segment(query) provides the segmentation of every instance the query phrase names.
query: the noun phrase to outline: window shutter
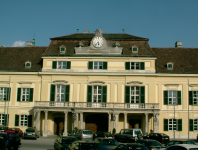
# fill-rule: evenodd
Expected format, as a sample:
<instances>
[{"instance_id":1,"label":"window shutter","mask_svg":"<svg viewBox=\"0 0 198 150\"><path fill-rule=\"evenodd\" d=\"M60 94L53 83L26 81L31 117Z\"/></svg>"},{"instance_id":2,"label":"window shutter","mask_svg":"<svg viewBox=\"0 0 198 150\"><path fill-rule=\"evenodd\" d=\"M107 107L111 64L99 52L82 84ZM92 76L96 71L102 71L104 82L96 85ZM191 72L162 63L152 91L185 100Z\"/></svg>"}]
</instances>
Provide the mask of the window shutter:
<instances>
[{"instance_id":1,"label":"window shutter","mask_svg":"<svg viewBox=\"0 0 198 150\"><path fill-rule=\"evenodd\" d=\"M168 119L164 119L164 131L168 131Z\"/></svg>"},{"instance_id":2,"label":"window shutter","mask_svg":"<svg viewBox=\"0 0 198 150\"><path fill-rule=\"evenodd\" d=\"M32 127L32 115L28 115L28 127Z\"/></svg>"},{"instance_id":3,"label":"window shutter","mask_svg":"<svg viewBox=\"0 0 198 150\"><path fill-rule=\"evenodd\" d=\"M193 91L189 91L189 105L193 105Z\"/></svg>"},{"instance_id":4,"label":"window shutter","mask_svg":"<svg viewBox=\"0 0 198 150\"><path fill-rule=\"evenodd\" d=\"M33 102L33 88L30 88L30 89L29 102Z\"/></svg>"},{"instance_id":5,"label":"window shutter","mask_svg":"<svg viewBox=\"0 0 198 150\"><path fill-rule=\"evenodd\" d=\"M130 70L130 62L125 62L125 70Z\"/></svg>"},{"instance_id":6,"label":"window shutter","mask_svg":"<svg viewBox=\"0 0 198 150\"><path fill-rule=\"evenodd\" d=\"M140 62L140 70L145 70L145 62Z\"/></svg>"},{"instance_id":7,"label":"window shutter","mask_svg":"<svg viewBox=\"0 0 198 150\"><path fill-rule=\"evenodd\" d=\"M57 61L52 61L52 69L56 69L57 67Z\"/></svg>"},{"instance_id":8,"label":"window shutter","mask_svg":"<svg viewBox=\"0 0 198 150\"><path fill-rule=\"evenodd\" d=\"M178 105L181 105L181 91L177 91L177 101Z\"/></svg>"},{"instance_id":9,"label":"window shutter","mask_svg":"<svg viewBox=\"0 0 198 150\"><path fill-rule=\"evenodd\" d=\"M10 101L11 92L11 88L7 88L7 92L6 95L7 93L6 97L7 95L7 100Z\"/></svg>"},{"instance_id":10,"label":"window shutter","mask_svg":"<svg viewBox=\"0 0 198 150\"><path fill-rule=\"evenodd\" d=\"M125 86L125 103L130 103L130 86Z\"/></svg>"},{"instance_id":11,"label":"window shutter","mask_svg":"<svg viewBox=\"0 0 198 150\"><path fill-rule=\"evenodd\" d=\"M15 126L19 126L19 115L15 115Z\"/></svg>"},{"instance_id":12,"label":"window shutter","mask_svg":"<svg viewBox=\"0 0 198 150\"><path fill-rule=\"evenodd\" d=\"M141 103L145 103L145 86L142 86L140 91L141 93Z\"/></svg>"},{"instance_id":13,"label":"window shutter","mask_svg":"<svg viewBox=\"0 0 198 150\"><path fill-rule=\"evenodd\" d=\"M66 69L71 69L71 61L67 61L67 64Z\"/></svg>"},{"instance_id":14,"label":"window shutter","mask_svg":"<svg viewBox=\"0 0 198 150\"><path fill-rule=\"evenodd\" d=\"M168 91L164 91L164 105L168 105Z\"/></svg>"},{"instance_id":15,"label":"window shutter","mask_svg":"<svg viewBox=\"0 0 198 150\"><path fill-rule=\"evenodd\" d=\"M88 69L93 69L93 61L89 61L91 62L88 62Z\"/></svg>"},{"instance_id":16,"label":"window shutter","mask_svg":"<svg viewBox=\"0 0 198 150\"><path fill-rule=\"evenodd\" d=\"M19 103L21 96L21 88L18 88L17 95L17 100Z\"/></svg>"},{"instance_id":17,"label":"window shutter","mask_svg":"<svg viewBox=\"0 0 198 150\"><path fill-rule=\"evenodd\" d=\"M190 127L190 131L194 131L194 120L193 119L189 119Z\"/></svg>"},{"instance_id":18,"label":"window shutter","mask_svg":"<svg viewBox=\"0 0 198 150\"><path fill-rule=\"evenodd\" d=\"M92 102L92 87L93 86L89 85L87 87L87 102Z\"/></svg>"},{"instance_id":19,"label":"window shutter","mask_svg":"<svg viewBox=\"0 0 198 150\"><path fill-rule=\"evenodd\" d=\"M103 69L107 69L107 62L103 62Z\"/></svg>"},{"instance_id":20,"label":"window shutter","mask_svg":"<svg viewBox=\"0 0 198 150\"><path fill-rule=\"evenodd\" d=\"M55 97L55 85L52 84L51 87L50 97L50 101L54 101Z\"/></svg>"},{"instance_id":21,"label":"window shutter","mask_svg":"<svg viewBox=\"0 0 198 150\"><path fill-rule=\"evenodd\" d=\"M65 102L69 102L69 95L70 89L70 85L66 85L65 90Z\"/></svg>"},{"instance_id":22,"label":"window shutter","mask_svg":"<svg viewBox=\"0 0 198 150\"><path fill-rule=\"evenodd\" d=\"M4 125L7 126L9 125L9 114L5 114L4 119L5 117ZM8 124L7 122L8 119Z\"/></svg>"},{"instance_id":23,"label":"window shutter","mask_svg":"<svg viewBox=\"0 0 198 150\"><path fill-rule=\"evenodd\" d=\"M107 95L107 86L103 86L102 89L102 95L103 93L102 98L102 102L106 103Z\"/></svg>"},{"instance_id":24,"label":"window shutter","mask_svg":"<svg viewBox=\"0 0 198 150\"><path fill-rule=\"evenodd\" d=\"M178 131L182 131L182 119L178 119L177 121L178 125L177 128L178 126Z\"/></svg>"}]
</instances>

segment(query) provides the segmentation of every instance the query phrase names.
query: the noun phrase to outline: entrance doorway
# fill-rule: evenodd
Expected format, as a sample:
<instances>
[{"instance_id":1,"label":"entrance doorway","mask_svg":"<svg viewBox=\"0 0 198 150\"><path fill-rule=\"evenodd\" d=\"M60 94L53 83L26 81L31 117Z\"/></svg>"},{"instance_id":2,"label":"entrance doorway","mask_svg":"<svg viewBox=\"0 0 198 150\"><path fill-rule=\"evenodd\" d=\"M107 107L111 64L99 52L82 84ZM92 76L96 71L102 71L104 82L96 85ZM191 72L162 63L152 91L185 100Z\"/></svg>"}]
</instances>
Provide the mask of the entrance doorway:
<instances>
[{"instance_id":1,"label":"entrance doorway","mask_svg":"<svg viewBox=\"0 0 198 150\"><path fill-rule=\"evenodd\" d=\"M129 122L129 128L141 128L141 120L137 119L130 119Z\"/></svg>"},{"instance_id":2,"label":"entrance doorway","mask_svg":"<svg viewBox=\"0 0 198 150\"><path fill-rule=\"evenodd\" d=\"M54 120L54 134L57 135L61 134L64 130L64 118L59 117L55 117Z\"/></svg>"},{"instance_id":3,"label":"entrance doorway","mask_svg":"<svg viewBox=\"0 0 198 150\"><path fill-rule=\"evenodd\" d=\"M108 131L108 120L107 116L106 116L102 114L92 114L88 116L87 116L85 120L85 129L91 130L93 134L97 133L99 131Z\"/></svg>"}]
</instances>

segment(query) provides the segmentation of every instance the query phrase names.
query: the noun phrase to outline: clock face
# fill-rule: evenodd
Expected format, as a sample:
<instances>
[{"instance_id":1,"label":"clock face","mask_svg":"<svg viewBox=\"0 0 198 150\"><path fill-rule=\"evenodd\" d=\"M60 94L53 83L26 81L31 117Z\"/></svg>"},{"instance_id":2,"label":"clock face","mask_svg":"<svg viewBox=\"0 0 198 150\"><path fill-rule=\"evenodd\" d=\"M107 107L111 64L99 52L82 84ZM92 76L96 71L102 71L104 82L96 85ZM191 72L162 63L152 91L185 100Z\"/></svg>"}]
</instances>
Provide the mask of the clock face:
<instances>
[{"instance_id":1,"label":"clock face","mask_svg":"<svg viewBox=\"0 0 198 150\"><path fill-rule=\"evenodd\" d=\"M104 42L102 37L95 37L93 40L93 46L97 48L102 47L102 46Z\"/></svg>"}]
</instances>

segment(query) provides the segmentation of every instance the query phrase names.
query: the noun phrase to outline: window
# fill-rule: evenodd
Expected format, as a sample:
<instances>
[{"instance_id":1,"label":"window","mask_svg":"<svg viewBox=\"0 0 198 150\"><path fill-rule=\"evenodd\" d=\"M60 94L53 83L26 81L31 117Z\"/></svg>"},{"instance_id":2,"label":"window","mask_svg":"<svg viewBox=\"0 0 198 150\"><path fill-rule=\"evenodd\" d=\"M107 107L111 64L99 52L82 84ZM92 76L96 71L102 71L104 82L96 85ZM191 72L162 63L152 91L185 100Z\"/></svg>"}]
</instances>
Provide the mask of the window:
<instances>
[{"instance_id":1,"label":"window","mask_svg":"<svg viewBox=\"0 0 198 150\"><path fill-rule=\"evenodd\" d=\"M10 99L9 95L11 95L8 93L12 92L10 90L10 88L0 87L0 101L3 100L5 101Z\"/></svg>"},{"instance_id":2,"label":"window","mask_svg":"<svg viewBox=\"0 0 198 150\"><path fill-rule=\"evenodd\" d=\"M138 49L136 46L131 48L132 49L132 53L138 53Z\"/></svg>"},{"instance_id":3,"label":"window","mask_svg":"<svg viewBox=\"0 0 198 150\"><path fill-rule=\"evenodd\" d=\"M62 45L58 48L60 49L60 54L65 54L66 52L66 46Z\"/></svg>"},{"instance_id":4,"label":"window","mask_svg":"<svg viewBox=\"0 0 198 150\"><path fill-rule=\"evenodd\" d=\"M17 101L20 102L20 101L25 102L32 102L33 100L33 88L18 88L17 95Z\"/></svg>"},{"instance_id":5,"label":"window","mask_svg":"<svg viewBox=\"0 0 198 150\"><path fill-rule=\"evenodd\" d=\"M189 91L189 104L192 105L198 105L198 91Z\"/></svg>"},{"instance_id":6,"label":"window","mask_svg":"<svg viewBox=\"0 0 198 150\"><path fill-rule=\"evenodd\" d=\"M70 69L71 67L71 62L69 61L53 61L52 64L52 69Z\"/></svg>"},{"instance_id":7,"label":"window","mask_svg":"<svg viewBox=\"0 0 198 150\"><path fill-rule=\"evenodd\" d=\"M50 101L63 102L69 102L69 94L70 86L68 85L53 85L52 83L51 88Z\"/></svg>"},{"instance_id":8,"label":"window","mask_svg":"<svg viewBox=\"0 0 198 150\"><path fill-rule=\"evenodd\" d=\"M181 105L181 91L174 91L170 90L168 91L164 91L164 105Z\"/></svg>"},{"instance_id":9,"label":"window","mask_svg":"<svg viewBox=\"0 0 198 150\"><path fill-rule=\"evenodd\" d=\"M93 86L93 102L101 102L102 98L102 86Z\"/></svg>"},{"instance_id":10,"label":"window","mask_svg":"<svg viewBox=\"0 0 198 150\"><path fill-rule=\"evenodd\" d=\"M126 86L125 89L125 97L126 95L125 99L125 103L145 103L145 87L143 86Z\"/></svg>"},{"instance_id":11,"label":"window","mask_svg":"<svg viewBox=\"0 0 198 150\"><path fill-rule=\"evenodd\" d=\"M96 102L94 103L101 102L106 102L107 90L107 86L101 85L95 85L91 86L93 85L88 85L87 92L87 102Z\"/></svg>"},{"instance_id":12,"label":"window","mask_svg":"<svg viewBox=\"0 0 198 150\"><path fill-rule=\"evenodd\" d=\"M167 62L167 69L169 70L173 70L173 63L169 62L168 64Z\"/></svg>"},{"instance_id":13,"label":"window","mask_svg":"<svg viewBox=\"0 0 198 150\"><path fill-rule=\"evenodd\" d=\"M182 119L164 119L164 131L182 131Z\"/></svg>"},{"instance_id":14,"label":"window","mask_svg":"<svg viewBox=\"0 0 198 150\"><path fill-rule=\"evenodd\" d=\"M25 62L25 68L31 68L31 63L32 62L29 61Z\"/></svg>"},{"instance_id":15,"label":"window","mask_svg":"<svg viewBox=\"0 0 198 150\"><path fill-rule=\"evenodd\" d=\"M24 126L31 127L32 125L32 115L15 115L15 126Z\"/></svg>"},{"instance_id":16,"label":"window","mask_svg":"<svg viewBox=\"0 0 198 150\"><path fill-rule=\"evenodd\" d=\"M20 126L27 126L27 115L20 115Z\"/></svg>"},{"instance_id":17,"label":"window","mask_svg":"<svg viewBox=\"0 0 198 150\"><path fill-rule=\"evenodd\" d=\"M97 61L93 61L95 62L90 61L89 63L88 61L88 69L107 69L107 62Z\"/></svg>"},{"instance_id":18,"label":"window","mask_svg":"<svg viewBox=\"0 0 198 150\"><path fill-rule=\"evenodd\" d=\"M190 122L190 131L198 131L198 119L191 119L189 120Z\"/></svg>"},{"instance_id":19,"label":"window","mask_svg":"<svg viewBox=\"0 0 198 150\"><path fill-rule=\"evenodd\" d=\"M145 70L145 63L143 62L126 62L125 65L125 69L128 70Z\"/></svg>"},{"instance_id":20,"label":"window","mask_svg":"<svg viewBox=\"0 0 198 150\"><path fill-rule=\"evenodd\" d=\"M3 125L8 126L9 120L9 114L0 114L0 125ZM8 121L7 122L7 120L8 120Z\"/></svg>"}]
</instances>

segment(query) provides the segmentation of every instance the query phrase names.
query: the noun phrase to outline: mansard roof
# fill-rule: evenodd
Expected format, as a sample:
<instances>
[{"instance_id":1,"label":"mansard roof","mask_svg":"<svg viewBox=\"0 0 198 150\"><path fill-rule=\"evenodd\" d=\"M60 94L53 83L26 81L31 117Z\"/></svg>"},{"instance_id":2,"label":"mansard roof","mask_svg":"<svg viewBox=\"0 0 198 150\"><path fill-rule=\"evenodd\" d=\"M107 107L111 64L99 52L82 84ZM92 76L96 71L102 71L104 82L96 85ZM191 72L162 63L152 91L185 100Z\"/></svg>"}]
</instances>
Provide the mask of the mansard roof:
<instances>
[{"instance_id":1,"label":"mansard roof","mask_svg":"<svg viewBox=\"0 0 198 150\"><path fill-rule=\"evenodd\" d=\"M41 56L44 51L45 51L47 47L0 47L0 73L1 71L20 72L37 72L41 71L42 67L42 60ZM31 68L25 68L25 62L27 62L27 61L31 62Z\"/></svg>"},{"instance_id":2,"label":"mansard roof","mask_svg":"<svg viewBox=\"0 0 198 150\"><path fill-rule=\"evenodd\" d=\"M174 47L172 48L152 48L153 51L157 57L156 61L155 62L156 68L156 72L159 73L166 73L185 74L197 74L198 72L198 48L188 48ZM167 63L169 63L169 62L173 63L173 70L168 70L167 67Z\"/></svg>"}]
</instances>

